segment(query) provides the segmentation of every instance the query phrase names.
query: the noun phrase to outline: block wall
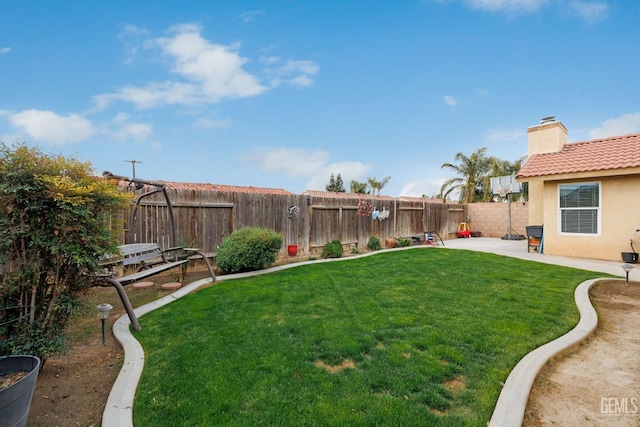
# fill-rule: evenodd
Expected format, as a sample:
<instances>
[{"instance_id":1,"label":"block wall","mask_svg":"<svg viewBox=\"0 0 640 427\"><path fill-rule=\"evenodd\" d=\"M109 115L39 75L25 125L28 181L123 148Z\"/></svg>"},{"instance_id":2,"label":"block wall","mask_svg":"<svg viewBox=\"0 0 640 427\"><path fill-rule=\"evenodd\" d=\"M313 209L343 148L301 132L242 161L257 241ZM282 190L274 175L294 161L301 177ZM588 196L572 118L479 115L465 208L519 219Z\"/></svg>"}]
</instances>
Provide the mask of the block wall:
<instances>
[{"instance_id":1,"label":"block wall","mask_svg":"<svg viewBox=\"0 0 640 427\"><path fill-rule=\"evenodd\" d=\"M509 203L495 202L497 203L471 203L467 205L470 219L470 228L472 232L481 232L481 237L501 237L508 233L509 225ZM511 234L521 234L526 236L526 227L528 224L528 203L524 205L522 202L513 202L511 205Z\"/></svg>"}]
</instances>

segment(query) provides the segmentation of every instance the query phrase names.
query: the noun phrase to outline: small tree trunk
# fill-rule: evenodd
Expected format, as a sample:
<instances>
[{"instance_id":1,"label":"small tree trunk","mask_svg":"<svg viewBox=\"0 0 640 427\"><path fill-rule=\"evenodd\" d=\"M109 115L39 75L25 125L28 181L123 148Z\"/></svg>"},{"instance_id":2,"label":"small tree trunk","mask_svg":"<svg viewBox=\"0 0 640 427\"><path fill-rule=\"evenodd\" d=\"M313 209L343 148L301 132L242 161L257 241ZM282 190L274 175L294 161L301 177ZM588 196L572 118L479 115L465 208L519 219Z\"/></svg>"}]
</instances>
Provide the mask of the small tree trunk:
<instances>
[{"instance_id":1,"label":"small tree trunk","mask_svg":"<svg viewBox=\"0 0 640 427\"><path fill-rule=\"evenodd\" d=\"M37 287L36 285L32 285L31 299L30 308L30 325L31 323L32 325L35 320L35 311L36 301L37 291Z\"/></svg>"}]
</instances>

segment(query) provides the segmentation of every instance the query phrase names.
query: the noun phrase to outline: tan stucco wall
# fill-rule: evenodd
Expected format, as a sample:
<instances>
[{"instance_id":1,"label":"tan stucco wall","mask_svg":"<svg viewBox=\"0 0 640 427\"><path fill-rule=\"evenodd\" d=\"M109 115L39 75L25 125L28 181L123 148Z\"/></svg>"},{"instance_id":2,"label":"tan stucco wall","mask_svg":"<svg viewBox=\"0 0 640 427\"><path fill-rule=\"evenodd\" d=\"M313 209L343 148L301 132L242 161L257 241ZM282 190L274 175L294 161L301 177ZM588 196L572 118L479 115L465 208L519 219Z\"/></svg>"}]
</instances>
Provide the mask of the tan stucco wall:
<instances>
[{"instance_id":1,"label":"tan stucco wall","mask_svg":"<svg viewBox=\"0 0 640 427\"><path fill-rule=\"evenodd\" d=\"M527 129L528 135L528 153L529 155L545 153L551 153L560 151L567 142L567 128L559 121L552 122L530 127Z\"/></svg>"},{"instance_id":2,"label":"tan stucco wall","mask_svg":"<svg viewBox=\"0 0 640 427\"><path fill-rule=\"evenodd\" d=\"M633 238L636 251L640 251L640 233L636 233L635 229L640 229L640 175L627 175L578 180L572 180L545 182L543 194L544 218L544 254L616 261L622 261L620 252L631 252L629 240ZM601 234L592 236L561 235L559 231L558 190L558 183L601 182Z\"/></svg>"},{"instance_id":3,"label":"tan stucco wall","mask_svg":"<svg viewBox=\"0 0 640 427\"><path fill-rule=\"evenodd\" d=\"M528 188L529 209L528 220L528 225L542 225L544 222L544 181L530 181Z\"/></svg>"},{"instance_id":4,"label":"tan stucco wall","mask_svg":"<svg viewBox=\"0 0 640 427\"><path fill-rule=\"evenodd\" d=\"M483 237L502 237L507 233L509 220L509 208L508 203L499 203L472 203L467 205L468 215L471 219L470 226L471 231L480 231ZM513 202L511 206L511 223L512 233L521 234L526 236L526 226L528 223L528 202L525 206L520 202Z\"/></svg>"}]
</instances>

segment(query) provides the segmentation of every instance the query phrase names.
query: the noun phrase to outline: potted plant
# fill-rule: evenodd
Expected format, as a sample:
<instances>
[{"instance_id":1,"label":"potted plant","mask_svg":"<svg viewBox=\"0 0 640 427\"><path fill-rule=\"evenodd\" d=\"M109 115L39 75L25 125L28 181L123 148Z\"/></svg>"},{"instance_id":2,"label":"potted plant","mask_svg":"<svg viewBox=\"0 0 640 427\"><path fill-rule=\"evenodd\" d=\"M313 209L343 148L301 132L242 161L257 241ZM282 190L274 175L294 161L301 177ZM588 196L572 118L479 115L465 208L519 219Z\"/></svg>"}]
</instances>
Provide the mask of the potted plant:
<instances>
[{"instance_id":1,"label":"potted plant","mask_svg":"<svg viewBox=\"0 0 640 427\"><path fill-rule=\"evenodd\" d=\"M295 235L297 235L297 220L300 214L300 208L294 205L289 207L288 212L288 219L293 221L295 224ZM291 244L287 246L287 252L289 256L296 256L298 252L298 244Z\"/></svg>"},{"instance_id":2,"label":"potted plant","mask_svg":"<svg viewBox=\"0 0 640 427\"><path fill-rule=\"evenodd\" d=\"M638 254L635 250L633 246L633 242L631 238L630 240L630 244L632 252L623 252L621 253L622 259L625 263L637 263L638 261Z\"/></svg>"},{"instance_id":3,"label":"potted plant","mask_svg":"<svg viewBox=\"0 0 640 427\"><path fill-rule=\"evenodd\" d=\"M292 244L287 246L287 251L289 256L296 256L298 252L298 245L297 245Z\"/></svg>"},{"instance_id":4,"label":"potted plant","mask_svg":"<svg viewBox=\"0 0 640 427\"><path fill-rule=\"evenodd\" d=\"M26 426L28 416L31 402L35 386L41 363L39 357L28 355L13 355L11 356L0 357L0 420L2 420L2 425L17 426Z\"/></svg>"}]
</instances>

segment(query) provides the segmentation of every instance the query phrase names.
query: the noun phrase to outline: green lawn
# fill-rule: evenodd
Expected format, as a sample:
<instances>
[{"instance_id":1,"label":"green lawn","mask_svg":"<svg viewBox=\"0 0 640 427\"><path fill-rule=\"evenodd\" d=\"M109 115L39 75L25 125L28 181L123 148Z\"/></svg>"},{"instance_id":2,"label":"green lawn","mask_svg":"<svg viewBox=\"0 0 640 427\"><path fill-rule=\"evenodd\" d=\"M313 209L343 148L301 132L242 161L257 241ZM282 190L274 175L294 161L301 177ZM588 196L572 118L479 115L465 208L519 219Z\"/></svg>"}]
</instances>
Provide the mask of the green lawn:
<instances>
[{"instance_id":1,"label":"green lawn","mask_svg":"<svg viewBox=\"0 0 640 427\"><path fill-rule=\"evenodd\" d=\"M234 426L319 426L370 425L486 426L504 381L521 356L571 329L579 320L572 293L579 283L602 274L513 259L490 254L441 248L385 252L372 256L327 263L317 263L250 278L223 281L177 301L141 318L142 331L134 333L145 349L146 363L134 406L134 421L137 426L215 425Z\"/></svg>"}]
</instances>

